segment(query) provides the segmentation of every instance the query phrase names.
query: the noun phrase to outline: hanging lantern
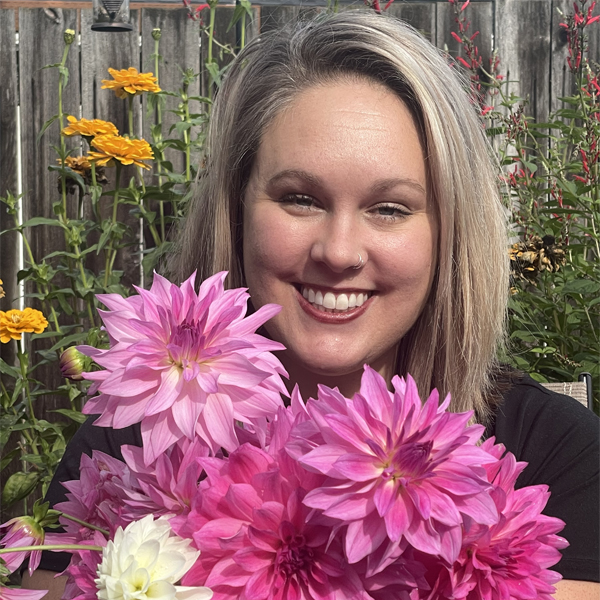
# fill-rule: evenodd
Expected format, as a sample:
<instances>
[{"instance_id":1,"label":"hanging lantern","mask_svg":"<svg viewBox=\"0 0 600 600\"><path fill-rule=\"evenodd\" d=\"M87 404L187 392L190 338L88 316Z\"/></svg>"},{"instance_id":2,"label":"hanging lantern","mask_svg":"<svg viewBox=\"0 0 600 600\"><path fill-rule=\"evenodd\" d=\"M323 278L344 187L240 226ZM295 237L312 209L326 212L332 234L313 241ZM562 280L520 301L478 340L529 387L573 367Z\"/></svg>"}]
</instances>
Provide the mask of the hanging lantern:
<instances>
[{"instance_id":1,"label":"hanging lantern","mask_svg":"<svg viewBox=\"0 0 600 600\"><path fill-rule=\"evenodd\" d=\"M130 19L130 15L129 0L93 0L93 22L91 29L95 31L117 32L124 31L131 31L133 28Z\"/></svg>"}]
</instances>

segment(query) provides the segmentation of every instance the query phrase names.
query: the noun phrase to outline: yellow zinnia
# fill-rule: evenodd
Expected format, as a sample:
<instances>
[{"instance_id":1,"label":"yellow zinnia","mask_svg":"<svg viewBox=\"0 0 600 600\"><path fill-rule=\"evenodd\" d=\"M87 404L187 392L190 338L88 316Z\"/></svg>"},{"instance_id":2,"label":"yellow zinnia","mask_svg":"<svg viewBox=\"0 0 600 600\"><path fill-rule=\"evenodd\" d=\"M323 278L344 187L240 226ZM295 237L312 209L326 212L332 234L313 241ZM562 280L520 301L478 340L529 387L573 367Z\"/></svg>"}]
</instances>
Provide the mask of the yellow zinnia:
<instances>
[{"instance_id":1,"label":"yellow zinnia","mask_svg":"<svg viewBox=\"0 0 600 600\"><path fill-rule=\"evenodd\" d=\"M105 135L96 137L92 140L91 145L98 151L90 151L86 159L95 161L97 165L102 166L106 165L112 166L114 159L125 165L133 165L147 169L151 167L140 161L154 159L152 150L149 144L144 140L129 139L125 137Z\"/></svg>"},{"instance_id":2,"label":"yellow zinnia","mask_svg":"<svg viewBox=\"0 0 600 600\"><path fill-rule=\"evenodd\" d=\"M16 309L5 312L0 310L0 342L4 343L8 343L11 339L20 340L22 333L27 332L42 333L48 325L48 322L42 313L38 310L27 307L23 311Z\"/></svg>"},{"instance_id":3,"label":"yellow zinnia","mask_svg":"<svg viewBox=\"0 0 600 600\"><path fill-rule=\"evenodd\" d=\"M62 130L62 134L66 136L71 136L80 135L88 137L94 137L100 135L118 135L118 130L115 125L109 122L98 119L88 120L84 118L78 120L72 116L66 116L70 124Z\"/></svg>"},{"instance_id":4,"label":"yellow zinnia","mask_svg":"<svg viewBox=\"0 0 600 600\"><path fill-rule=\"evenodd\" d=\"M156 93L162 91L157 84L157 78L151 73L139 73L133 66L128 69L117 70L111 68L107 69L112 76L114 80L102 80L102 89L111 89L115 91L116 96L122 99L145 92L149 92Z\"/></svg>"}]
</instances>

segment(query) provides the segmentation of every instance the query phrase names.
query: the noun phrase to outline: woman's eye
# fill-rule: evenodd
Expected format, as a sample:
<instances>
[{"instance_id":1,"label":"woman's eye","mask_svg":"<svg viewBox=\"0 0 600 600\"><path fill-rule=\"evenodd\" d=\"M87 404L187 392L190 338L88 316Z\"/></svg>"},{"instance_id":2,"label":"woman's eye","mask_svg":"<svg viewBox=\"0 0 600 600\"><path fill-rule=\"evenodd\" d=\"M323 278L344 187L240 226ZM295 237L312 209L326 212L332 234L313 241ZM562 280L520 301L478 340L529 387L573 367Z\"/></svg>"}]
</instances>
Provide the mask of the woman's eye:
<instances>
[{"instance_id":1,"label":"woman's eye","mask_svg":"<svg viewBox=\"0 0 600 600\"><path fill-rule=\"evenodd\" d=\"M289 194L282 197L280 201L281 203L300 208L304 209L308 209L314 207L316 201L310 196L299 194Z\"/></svg>"},{"instance_id":2,"label":"woman's eye","mask_svg":"<svg viewBox=\"0 0 600 600\"><path fill-rule=\"evenodd\" d=\"M373 210L376 214L376 215L384 218L387 220L393 220L402 218L407 216L410 214L408 210L401 205L393 204L382 204L375 206Z\"/></svg>"}]
</instances>

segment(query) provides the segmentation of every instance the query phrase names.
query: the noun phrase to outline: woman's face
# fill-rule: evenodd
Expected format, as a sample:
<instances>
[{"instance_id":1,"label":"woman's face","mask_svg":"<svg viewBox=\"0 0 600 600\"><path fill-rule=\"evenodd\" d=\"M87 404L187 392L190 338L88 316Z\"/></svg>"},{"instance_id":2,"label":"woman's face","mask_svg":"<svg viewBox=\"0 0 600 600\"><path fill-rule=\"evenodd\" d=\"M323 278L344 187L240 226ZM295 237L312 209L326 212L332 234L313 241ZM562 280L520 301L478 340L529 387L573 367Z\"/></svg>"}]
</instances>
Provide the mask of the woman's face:
<instances>
[{"instance_id":1,"label":"woman's face","mask_svg":"<svg viewBox=\"0 0 600 600\"><path fill-rule=\"evenodd\" d=\"M281 313L265 325L270 335L289 349L282 358L293 379L311 376L332 378L360 373L365 362L386 376L391 377L397 344L415 322L426 303L434 273L437 227L428 193L424 154L413 119L403 102L385 87L366 81L341 81L304 90L273 122L263 135L244 199L244 270L255 308L272 302L283 306ZM355 269L361 255L365 266Z\"/></svg>"}]
</instances>

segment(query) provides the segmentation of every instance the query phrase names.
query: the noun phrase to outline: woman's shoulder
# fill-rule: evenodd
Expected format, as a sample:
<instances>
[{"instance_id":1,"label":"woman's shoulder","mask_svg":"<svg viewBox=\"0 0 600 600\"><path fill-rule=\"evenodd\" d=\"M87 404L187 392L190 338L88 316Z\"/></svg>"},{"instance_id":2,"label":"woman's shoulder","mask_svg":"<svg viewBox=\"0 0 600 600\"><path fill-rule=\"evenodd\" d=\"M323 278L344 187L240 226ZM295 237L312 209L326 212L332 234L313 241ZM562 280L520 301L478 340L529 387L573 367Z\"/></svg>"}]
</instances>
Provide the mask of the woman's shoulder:
<instances>
[{"instance_id":1,"label":"woman's shoulder","mask_svg":"<svg viewBox=\"0 0 600 600\"><path fill-rule=\"evenodd\" d=\"M502 443L521 460L527 461L530 465L529 471L532 477L535 470L551 464L556 461L562 463L570 457L577 457L582 452L586 455L590 452L598 453L600 433L600 419L582 404L569 396L550 391L525 374L513 373L504 388L501 398L496 407L493 420L487 431L487 435L495 435L497 442Z\"/></svg>"},{"instance_id":2,"label":"woman's shoulder","mask_svg":"<svg viewBox=\"0 0 600 600\"><path fill-rule=\"evenodd\" d=\"M513 376L504 391L495 411L495 418L487 433L492 435L520 460L528 463L517 482L516 487L544 484L549 486L551 496L543 513L562 519L566 524L562 534L571 544L563 553L563 558L556 568L566 579L597 581L599 564L599 537L597 513L600 497L600 420L593 412L571 397L550 391L526 375Z\"/></svg>"}]
</instances>

